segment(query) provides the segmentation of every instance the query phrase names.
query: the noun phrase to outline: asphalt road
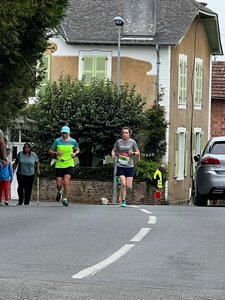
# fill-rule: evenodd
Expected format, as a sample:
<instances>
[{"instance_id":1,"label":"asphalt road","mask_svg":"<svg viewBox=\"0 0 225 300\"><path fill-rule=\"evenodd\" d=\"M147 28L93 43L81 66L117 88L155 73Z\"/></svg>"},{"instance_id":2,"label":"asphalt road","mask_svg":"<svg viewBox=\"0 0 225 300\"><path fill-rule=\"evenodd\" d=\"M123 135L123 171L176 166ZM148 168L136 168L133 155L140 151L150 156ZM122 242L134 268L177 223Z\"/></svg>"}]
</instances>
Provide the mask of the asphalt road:
<instances>
[{"instance_id":1,"label":"asphalt road","mask_svg":"<svg viewBox=\"0 0 225 300\"><path fill-rule=\"evenodd\" d=\"M207 207L203 208L191 206L138 206L123 208L113 205L102 206L80 205L71 205L67 208L57 203L42 203L38 206L34 203L28 207L12 205L8 207L0 207L0 299L45 299L49 300L64 299L156 299L208 299L225 299L225 266L224 262L225 254L225 207Z\"/></svg>"}]
</instances>

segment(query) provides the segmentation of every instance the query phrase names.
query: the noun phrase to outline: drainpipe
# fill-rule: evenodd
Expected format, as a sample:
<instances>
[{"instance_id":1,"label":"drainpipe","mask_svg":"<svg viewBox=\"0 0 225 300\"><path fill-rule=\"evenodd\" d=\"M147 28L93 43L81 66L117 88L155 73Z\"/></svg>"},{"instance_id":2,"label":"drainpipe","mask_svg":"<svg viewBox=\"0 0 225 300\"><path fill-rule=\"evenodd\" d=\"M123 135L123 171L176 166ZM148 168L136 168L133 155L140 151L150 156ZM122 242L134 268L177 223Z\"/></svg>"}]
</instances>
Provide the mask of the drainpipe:
<instances>
[{"instance_id":1,"label":"drainpipe","mask_svg":"<svg viewBox=\"0 0 225 300\"><path fill-rule=\"evenodd\" d=\"M156 104L158 107L159 103L160 94L159 91L159 79L160 63L160 45L157 44L155 45L157 57L157 71L156 86Z\"/></svg>"}]
</instances>

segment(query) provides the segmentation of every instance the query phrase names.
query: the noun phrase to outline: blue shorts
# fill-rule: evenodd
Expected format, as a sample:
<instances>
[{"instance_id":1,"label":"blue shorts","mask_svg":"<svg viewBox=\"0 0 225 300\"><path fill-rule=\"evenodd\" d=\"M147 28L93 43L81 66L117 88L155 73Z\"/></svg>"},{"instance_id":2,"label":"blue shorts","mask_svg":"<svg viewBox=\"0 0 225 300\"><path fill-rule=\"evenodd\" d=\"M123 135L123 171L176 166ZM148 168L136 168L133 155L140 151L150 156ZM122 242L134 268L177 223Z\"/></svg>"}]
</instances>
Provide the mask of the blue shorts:
<instances>
[{"instance_id":1,"label":"blue shorts","mask_svg":"<svg viewBox=\"0 0 225 300\"><path fill-rule=\"evenodd\" d=\"M134 167L121 167L117 166L117 171L116 176L121 176L130 177L134 177Z\"/></svg>"},{"instance_id":2,"label":"blue shorts","mask_svg":"<svg viewBox=\"0 0 225 300\"><path fill-rule=\"evenodd\" d=\"M60 177L64 178L65 175L68 175L73 176L74 174L74 167L68 167L66 168L56 168L55 171L56 177Z\"/></svg>"}]
</instances>

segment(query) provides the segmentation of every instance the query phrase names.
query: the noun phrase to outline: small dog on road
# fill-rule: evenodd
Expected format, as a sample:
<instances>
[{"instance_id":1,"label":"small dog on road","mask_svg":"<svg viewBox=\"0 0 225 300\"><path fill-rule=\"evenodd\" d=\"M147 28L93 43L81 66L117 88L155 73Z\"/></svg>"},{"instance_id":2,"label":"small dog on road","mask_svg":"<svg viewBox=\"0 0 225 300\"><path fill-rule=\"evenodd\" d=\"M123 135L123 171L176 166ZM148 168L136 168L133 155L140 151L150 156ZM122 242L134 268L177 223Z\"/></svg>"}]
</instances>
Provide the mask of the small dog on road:
<instances>
[{"instance_id":1,"label":"small dog on road","mask_svg":"<svg viewBox=\"0 0 225 300\"><path fill-rule=\"evenodd\" d=\"M106 198L101 198L102 203L103 205L107 205L110 204L109 200Z\"/></svg>"}]
</instances>

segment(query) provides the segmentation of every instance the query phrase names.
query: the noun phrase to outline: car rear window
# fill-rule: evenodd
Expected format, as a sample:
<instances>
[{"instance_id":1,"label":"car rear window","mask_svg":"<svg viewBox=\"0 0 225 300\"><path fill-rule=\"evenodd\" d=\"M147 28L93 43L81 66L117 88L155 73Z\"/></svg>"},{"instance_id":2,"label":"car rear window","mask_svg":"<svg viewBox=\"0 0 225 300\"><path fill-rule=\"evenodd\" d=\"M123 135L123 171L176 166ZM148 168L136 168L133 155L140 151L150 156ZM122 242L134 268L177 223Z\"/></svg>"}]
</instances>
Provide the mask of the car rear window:
<instances>
[{"instance_id":1,"label":"car rear window","mask_svg":"<svg viewBox=\"0 0 225 300\"><path fill-rule=\"evenodd\" d=\"M215 143L212 147L210 153L213 154L225 154L225 142L221 142L219 143Z\"/></svg>"}]
</instances>

